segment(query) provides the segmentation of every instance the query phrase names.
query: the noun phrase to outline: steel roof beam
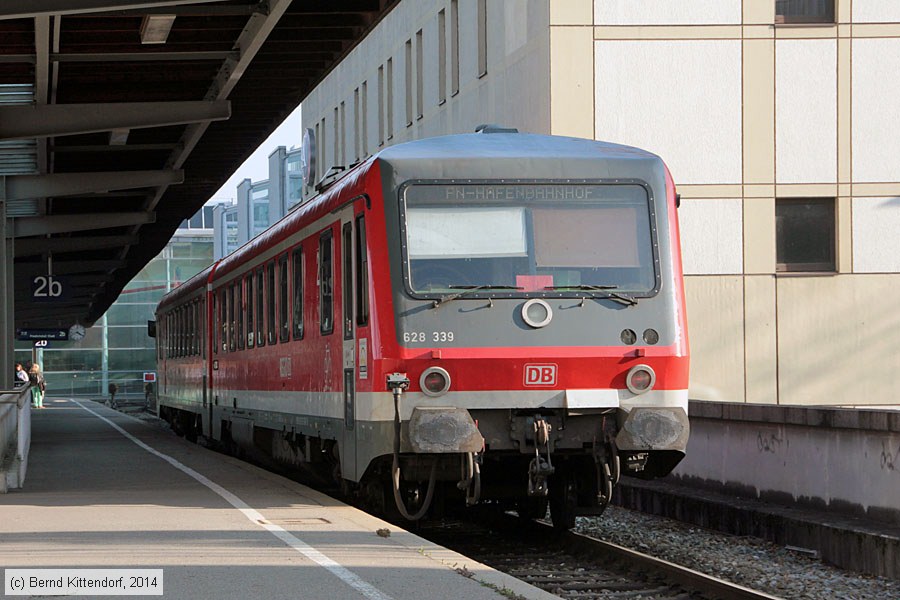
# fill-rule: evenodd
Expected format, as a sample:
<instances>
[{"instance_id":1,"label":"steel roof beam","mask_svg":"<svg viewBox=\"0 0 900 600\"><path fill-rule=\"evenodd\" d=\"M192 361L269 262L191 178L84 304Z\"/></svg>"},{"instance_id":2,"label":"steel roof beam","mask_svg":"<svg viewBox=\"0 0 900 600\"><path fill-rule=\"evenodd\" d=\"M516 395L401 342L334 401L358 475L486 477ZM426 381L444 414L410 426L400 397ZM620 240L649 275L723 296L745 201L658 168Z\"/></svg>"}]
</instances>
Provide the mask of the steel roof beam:
<instances>
[{"instance_id":1,"label":"steel roof beam","mask_svg":"<svg viewBox=\"0 0 900 600\"><path fill-rule=\"evenodd\" d=\"M54 257L52 263L52 275L64 275L111 271L125 266L125 261L116 259L104 260L70 260ZM15 265L16 275L48 274L51 270L45 261L39 262L20 262Z\"/></svg>"},{"instance_id":2,"label":"steel roof beam","mask_svg":"<svg viewBox=\"0 0 900 600\"><path fill-rule=\"evenodd\" d=\"M56 53L50 55L50 60L60 62L138 62L151 61L155 62L176 61L198 61L209 60L220 61L230 58L235 58L239 55L237 51L169 51L163 52L157 51L149 52L118 52L104 53L80 52Z\"/></svg>"},{"instance_id":3,"label":"steel roof beam","mask_svg":"<svg viewBox=\"0 0 900 600\"><path fill-rule=\"evenodd\" d=\"M63 237L57 238L28 238L15 241L14 250L16 257L42 255L50 252L55 253L78 252L102 249L116 248L136 244L139 240L138 235L120 235L114 236Z\"/></svg>"},{"instance_id":4,"label":"steel roof beam","mask_svg":"<svg viewBox=\"0 0 900 600\"><path fill-rule=\"evenodd\" d=\"M256 12L252 14L237 40L234 46L240 49L240 58L225 60L206 95L207 100L222 101L227 98L238 83L277 24L290 6L292 0L268 0L268 12ZM166 166L170 168L181 168L209 126L209 122L198 122L187 127L179 142L180 149L175 151L167 161ZM147 208L153 210L166 192L166 187L160 187L148 203ZM123 257L127 252L127 248L123 253Z\"/></svg>"},{"instance_id":5,"label":"steel roof beam","mask_svg":"<svg viewBox=\"0 0 900 600\"><path fill-rule=\"evenodd\" d=\"M233 50L205 50L182 51L172 50L174 51L118 52L82 52L48 53L49 62L64 62L68 63L87 62L147 62L223 60L238 57L238 52ZM18 63L35 64L37 60L36 54L0 54L0 63ZM338 41L329 37L326 41Z\"/></svg>"},{"instance_id":6,"label":"steel roof beam","mask_svg":"<svg viewBox=\"0 0 900 600\"><path fill-rule=\"evenodd\" d=\"M54 234L148 224L156 221L155 213L151 213L141 212L103 213L81 213L73 215L60 215L37 217L28 217L15 219L12 236L17 238L42 235L50 235Z\"/></svg>"},{"instance_id":7,"label":"steel roof beam","mask_svg":"<svg viewBox=\"0 0 900 600\"><path fill-rule=\"evenodd\" d=\"M144 8L125 10L104 11L101 16L129 16L149 14L162 14L179 16L204 17L248 16L255 12L265 12L265 2L249 2L244 5L206 6L194 6L190 5L153 8L148 7Z\"/></svg>"},{"instance_id":8,"label":"steel roof beam","mask_svg":"<svg viewBox=\"0 0 900 600\"><path fill-rule=\"evenodd\" d=\"M37 175L15 175L0 177L0 199L4 199L3 181L5 178L5 200L9 201L83 194L168 185L183 183L185 173L181 170L161 170L159 171L123 171L75 173L60 173Z\"/></svg>"},{"instance_id":9,"label":"steel roof beam","mask_svg":"<svg viewBox=\"0 0 900 600\"><path fill-rule=\"evenodd\" d=\"M57 153L75 153L98 152L146 151L171 151L177 146L173 143L160 143L158 144L128 144L119 146L99 145L54 145L50 147L50 151Z\"/></svg>"},{"instance_id":10,"label":"steel roof beam","mask_svg":"<svg viewBox=\"0 0 900 600\"><path fill-rule=\"evenodd\" d=\"M221 2L223 0L159 0L155 1L117 0L30 0L26 2L19 0L0 0L0 20L26 18L46 14L63 15L102 12L114 10L128 10L190 4Z\"/></svg>"},{"instance_id":11,"label":"steel roof beam","mask_svg":"<svg viewBox=\"0 0 900 600\"><path fill-rule=\"evenodd\" d=\"M33 106L21 105L0 106L0 139L17 139L102 132L118 128L128 128L133 129L225 120L231 115L230 103L225 100L211 101L155 102L74 104L58 104Z\"/></svg>"},{"instance_id":12,"label":"steel roof beam","mask_svg":"<svg viewBox=\"0 0 900 600\"><path fill-rule=\"evenodd\" d=\"M65 297L65 301L75 301L79 304L84 304L84 300L92 298L95 294L89 290L84 288L75 291L73 286L69 281L70 277L66 277L66 282L69 292ZM15 297L16 304L20 307L29 301L33 301L33 293L31 289L27 288L20 288L16 290ZM97 288L102 283L106 283L112 280L112 276L100 276L93 282ZM41 304L48 309L52 309L57 303L43 302Z\"/></svg>"}]
</instances>

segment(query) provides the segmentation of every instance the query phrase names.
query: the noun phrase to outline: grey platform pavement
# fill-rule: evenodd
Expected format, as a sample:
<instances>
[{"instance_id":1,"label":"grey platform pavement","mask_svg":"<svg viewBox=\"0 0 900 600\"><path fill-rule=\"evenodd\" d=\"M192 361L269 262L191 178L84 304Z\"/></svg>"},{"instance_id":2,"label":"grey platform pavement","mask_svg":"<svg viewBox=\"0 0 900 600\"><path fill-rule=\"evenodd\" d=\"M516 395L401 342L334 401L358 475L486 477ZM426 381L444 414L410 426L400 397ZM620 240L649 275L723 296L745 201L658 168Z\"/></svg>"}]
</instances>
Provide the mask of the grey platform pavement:
<instances>
[{"instance_id":1,"label":"grey platform pavement","mask_svg":"<svg viewBox=\"0 0 900 600\"><path fill-rule=\"evenodd\" d=\"M556 597L292 481L243 462L191 444L167 432L93 402L49 398L43 411L35 411L29 474L24 488L0 496L0 565L4 568L80 568L164 569L164 598L191 599L265 598L486 599L513 597L547 599ZM380 537L375 530L389 528L391 537Z\"/></svg>"}]
</instances>

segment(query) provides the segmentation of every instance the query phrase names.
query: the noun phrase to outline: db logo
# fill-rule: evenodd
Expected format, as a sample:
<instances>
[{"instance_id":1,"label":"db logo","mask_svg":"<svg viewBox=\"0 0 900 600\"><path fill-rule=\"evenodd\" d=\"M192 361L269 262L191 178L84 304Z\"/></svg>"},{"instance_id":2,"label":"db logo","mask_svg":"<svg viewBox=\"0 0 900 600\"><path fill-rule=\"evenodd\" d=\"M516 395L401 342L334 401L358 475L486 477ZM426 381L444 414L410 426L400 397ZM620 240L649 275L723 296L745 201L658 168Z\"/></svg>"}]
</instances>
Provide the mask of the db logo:
<instances>
[{"instance_id":1,"label":"db logo","mask_svg":"<svg viewBox=\"0 0 900 600\"><path fill-rule=\"evenodd\" d=\"M529 386L551 386L556 384L557 374L557 364L527 364L525 367L525 378L524 385Z\"/></svg>"}]
</instances>

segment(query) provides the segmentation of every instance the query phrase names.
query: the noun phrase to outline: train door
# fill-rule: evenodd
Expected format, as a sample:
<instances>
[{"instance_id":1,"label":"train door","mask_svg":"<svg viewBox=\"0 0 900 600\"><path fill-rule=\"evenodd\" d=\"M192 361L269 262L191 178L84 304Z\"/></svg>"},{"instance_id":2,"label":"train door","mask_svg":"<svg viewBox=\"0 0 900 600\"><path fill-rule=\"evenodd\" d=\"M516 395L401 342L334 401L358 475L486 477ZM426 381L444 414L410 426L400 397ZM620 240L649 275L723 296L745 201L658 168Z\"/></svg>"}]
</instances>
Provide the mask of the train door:
<instances>
[{"instance_id":1,"label":"train door","mask_svg":"<svg viewBox=\"0 0 900 600\"><path fill-rule=\"evenodd\" d=\"M356 442L357 431L356 424L356 383L355 340L353 322L354 275L353 270L353 226L352 213L342 220L341 231L341 290L342 356L343 401L344 409L344 442L341 449L342 471L344 478L358 481Z\"/></svg>"}]
</instances>

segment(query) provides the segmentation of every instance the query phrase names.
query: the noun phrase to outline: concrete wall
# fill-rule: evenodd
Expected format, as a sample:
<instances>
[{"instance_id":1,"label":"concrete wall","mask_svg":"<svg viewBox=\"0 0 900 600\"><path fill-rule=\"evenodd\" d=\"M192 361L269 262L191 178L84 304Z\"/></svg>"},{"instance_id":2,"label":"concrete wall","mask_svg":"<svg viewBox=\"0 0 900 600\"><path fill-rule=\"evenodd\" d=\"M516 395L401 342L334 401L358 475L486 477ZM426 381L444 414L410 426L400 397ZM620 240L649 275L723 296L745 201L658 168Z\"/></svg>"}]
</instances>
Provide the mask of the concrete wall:
<instances>
[{"instance_id":1,"label":"concrete wall","mask_svg":"<svg viewBox=\"0 0 900 600\"><path fill-rule=\"evenodd\" d=\"M836 512L870 517L900 525L900 411L733 406L711 403L691 402L691 434L686 457L672 475L676 478L725 490L738 495L831 509Z\"/></svg>"},{"instance_id":2,"label":"concrete wall","mask_svg":"<svg viewBox=\"0 0 900 600\"><path fill-rule=\"evenodd\" d=\"M450 27L451 0L403 1L304 102L304 127L319 128L326 165L376 152L384 131L384 145L431 135L470 131L481 122L499 122L533 132L589 137L639 146L660 154L670 167L683 199L680 215L693 360L690 397L698 399L787 404L900 404L900 378L862 378L874 362L896 368L900 362L897 291L900 287L900 97L900 5L892 0L836 0L836 24L812 26L775 25L774 3L751 0L528 0L490 0L487 6L487 73L478 72L478 0L459 0L459 93L440 100L439 10ZM776 271L776 199L833 197L835 205L835 272L791 274ZM420 29L423 55L423 115L406 122L406 41L415 63ZM379 66L385 74L388 59L392 60L392 101L379 112ZM417 64L413 64L410 95L417 100ZM364 119L353 113L365 86ZM452 54L448 32L444 57Z\"/></svg>"},{"instance_id":3,"label":"concrete wall","mask_svg":"<svg viewBox=\"0 0 900 600\"><path fill-rule=\"evenodd\" d=\"M774 25L774 3L735 0L715 3L651 0L606 0L594 2L595 137L648 148L666 159L684 200L680 213L692 351L691 398L740 402L792 404L900 404L900 380L891 377L860 380L873 361L892 369L900 366L900 342L897 289L900 277L900 140L900 60L900 10L895 2L836 0L837 24L813 27ZM795 275L776 271L775 199L834 197L836 272Z\"/></svg>"}]
</instances>

